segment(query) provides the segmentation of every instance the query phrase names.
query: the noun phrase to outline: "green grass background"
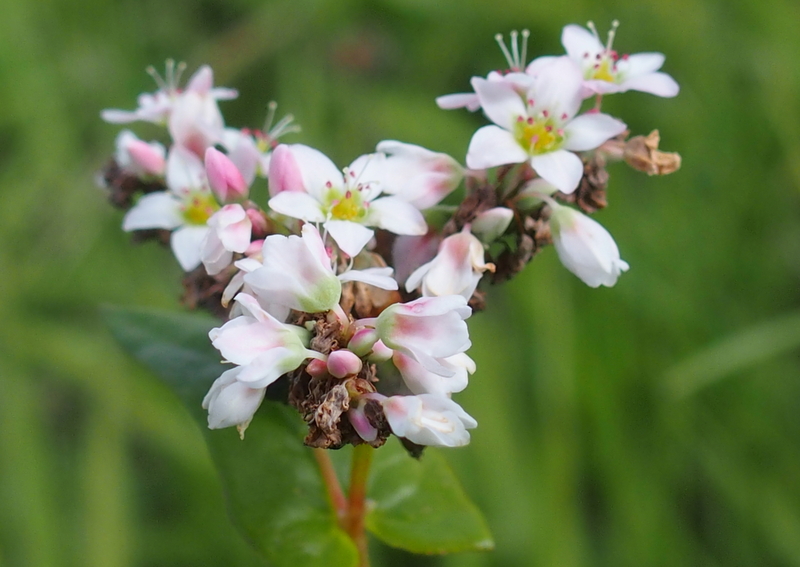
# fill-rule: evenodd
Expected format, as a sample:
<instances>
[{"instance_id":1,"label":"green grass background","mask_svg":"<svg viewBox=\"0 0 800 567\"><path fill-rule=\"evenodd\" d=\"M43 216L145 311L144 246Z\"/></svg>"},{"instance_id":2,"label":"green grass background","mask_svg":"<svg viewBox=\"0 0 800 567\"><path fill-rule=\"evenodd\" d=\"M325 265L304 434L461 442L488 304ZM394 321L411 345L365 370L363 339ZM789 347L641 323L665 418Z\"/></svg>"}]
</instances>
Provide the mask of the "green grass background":
<instances>
[{"instance_id":1,"label":"green grass background","mask_svg":"<svg viewBox=\"0 0 800 567\"><path fill-rule=\"evenodd\" d=\"M291 139L318 147L342 166L386 137L416 143L463 158L471 135L485 120L479 115L437 109L434 96L466 90L469 77L503 65L492 34L529 27L531 54L558 54L561 26L593 19L602 31L614 17L622 21L616 46L624 52L661 51L667 55L666 69L683 86L679 98L666 100L635 92L607 98L603 108L622 117L637 134L660 128L663 148L682 152L684 169L666 178L649 178L620 164L611 167L610 207L596 216L614 235L631 269L613 289L591 290L562 268L549 248L512 283L491 291L489 310L469 321L479 370L458 400L480 423L468 448L446 452L468 490L486 514L498 541L495 553L419 559L376 546L376 566L800 566L800 202L800 4L791 0L574 0L570 2L443 0L110 1L4 0L0 18L0 566L150 567L261 565L228 523L220 487L198 431L172 394L122 353L100 321L98 304L175 307L180 271L168 252L151 245L133 247L92 178L110 154L117 128L98 119L101 108L132 108L136 94L154 89L143 68L170 58L214 65L218 84L239 88L240 99L222 104L229 125L260 126L268 99L296 116L305 132ZM135 126L144 137L155 130Z\"/></svg>"}]
</instances>

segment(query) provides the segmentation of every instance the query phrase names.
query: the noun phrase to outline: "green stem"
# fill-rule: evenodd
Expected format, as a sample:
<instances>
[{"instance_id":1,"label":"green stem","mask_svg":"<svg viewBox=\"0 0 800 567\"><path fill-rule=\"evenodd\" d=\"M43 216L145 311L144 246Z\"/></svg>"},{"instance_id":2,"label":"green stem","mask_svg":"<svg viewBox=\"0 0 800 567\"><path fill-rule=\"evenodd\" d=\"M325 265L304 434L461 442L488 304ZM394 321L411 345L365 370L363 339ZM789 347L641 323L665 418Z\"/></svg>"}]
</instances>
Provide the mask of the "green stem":
<instances>
[{"instance_id":1,"label":"green stem","mask_svg":"<svg viewBox=\"0 0 800 567\"><path fill-rule=\"evenodd\" d=\"M364 522L366 510L366 497L368 476L373 452L373 448L367 444L361 444L354 448L351 472L351 477L348 504L347 525L346 529L358 548L360 560L359 567L370 567Z\"/></svg>"},{"instance_id":2,"label":"green stem","mask_svg":"<svg viewBox=\"0 0 800 567\"><path fill-rule=\"evenodd\" d=\"M338 523L342 529L347 530L348 510L348 504L340 484L331 460L326 450L315 448L313 452L318 464L327 492L330 502L336 514Z\"/></svg>"}]
</instances>

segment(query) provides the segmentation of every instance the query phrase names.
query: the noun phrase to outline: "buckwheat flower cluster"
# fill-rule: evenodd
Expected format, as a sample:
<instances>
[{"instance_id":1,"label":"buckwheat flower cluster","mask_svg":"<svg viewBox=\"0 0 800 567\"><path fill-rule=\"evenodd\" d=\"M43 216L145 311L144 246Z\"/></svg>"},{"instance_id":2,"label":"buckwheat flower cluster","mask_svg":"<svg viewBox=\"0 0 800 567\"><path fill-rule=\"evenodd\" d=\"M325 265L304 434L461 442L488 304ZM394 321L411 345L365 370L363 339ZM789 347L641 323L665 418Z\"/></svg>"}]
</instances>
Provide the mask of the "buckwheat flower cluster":
<instances>
[{"instance_id":1,"label":"buckwheat flower cluster","mask_svg":"<svg viewBox=\"0 0 800 567\"><path fill-rule=\"evenodd\" d=\"M141 140L127 128L118 134L115 155L102 174L112 202L126 211L121 225L139 240L153 239L169 245L184 274L184 305L207 309L221 319L208 338L230 368L215 380L202 403L211 429L234 427L243 435L268 392L297 409L308 426L307 445L326 449L366 443L378 448L393 434L415 455L425 446L462 446L478 423L454 399L476 371L466 319L486 306L486 286L515 277L538 252L551 243L564 266L590 287L613 286L628 267L611 235L588 215L606 206L607 164L621 161L650 174L666 174L680 167L679 156L658 151L658 133L630 138L624 121L601 112L602 96L634 89L666 97L677 95L677 83L659 70L665 58L656 53L619 57L612 48L616 21L604 46L593 27L566 26L561 38L568 55L541 57L525 64L527 32L511 34L510 46L498 40L509 66L470 80L474 92L438 97L439 107L481 109L490 123L475 131L464 161L408 142L385 140L341 168L320 150L298 142L281 143L280 137L300 132L289 115L272 127L276 105L271 104L266 126L260 130L227 127L218 103L236 96L235 90L214 87L212 70L204 65L180 88L183 66L168 62L164 79L151 70L159 90L140 96L135 111L107 110L101 116L110 123L151 122L166 127L163 140ZM259 183L269 197L258 203L249 197Z\"/></svg>"}]
</instances>

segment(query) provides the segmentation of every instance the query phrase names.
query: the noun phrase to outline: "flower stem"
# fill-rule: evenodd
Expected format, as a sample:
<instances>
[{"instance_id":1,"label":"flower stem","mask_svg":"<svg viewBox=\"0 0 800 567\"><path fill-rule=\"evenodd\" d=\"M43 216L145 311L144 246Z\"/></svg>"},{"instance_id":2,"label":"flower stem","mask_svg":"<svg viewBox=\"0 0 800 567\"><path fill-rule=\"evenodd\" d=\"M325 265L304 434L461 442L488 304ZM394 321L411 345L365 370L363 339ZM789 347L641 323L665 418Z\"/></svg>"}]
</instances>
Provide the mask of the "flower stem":
<instances>
[{"instance_id":1,"label":"flower stem","mask_svg":"<svg viewBox=\"0 0 800 567\"><path fill-rule=\"evenodd\" d=\"M373 452L373 448L367 444L361 444L354 448L351 472L348 506L347 525L346 529L358 548L360 560L359 567L369 567L369 561L367 541L364 524L364 519L366 511L366 497L368 476Z\"/></svg>"},{"instance_id":2,"label":"flower stem","mask_svg":"<svg viewBox=\"0 0 800 567\"><path fill-rule=\"evenodd\" d=\"M348 505L331 460L327 452L323 449L315 448L313 452L318 464L327 493L332 506L336 514L337 520L341 528L347 530L348 510Z\"/></svg>"}]
</instances>

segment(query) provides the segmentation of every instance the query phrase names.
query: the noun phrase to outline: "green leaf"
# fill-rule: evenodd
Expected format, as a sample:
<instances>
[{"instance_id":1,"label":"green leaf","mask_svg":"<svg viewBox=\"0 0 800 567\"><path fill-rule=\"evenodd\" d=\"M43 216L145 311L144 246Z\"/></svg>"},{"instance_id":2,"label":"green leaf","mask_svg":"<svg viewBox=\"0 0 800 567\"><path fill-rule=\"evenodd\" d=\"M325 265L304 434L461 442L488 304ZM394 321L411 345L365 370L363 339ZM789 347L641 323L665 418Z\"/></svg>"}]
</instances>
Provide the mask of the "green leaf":
<instances>
[{"instance_id":1,"label":"green leaf","mask_svg":"<svg viewBox=\"0 0 800 567\"><path fill-rule=\"evenodd\" d=\"M207 316L140 309L106 308L105 318L115 337L129 352L170 386L184 402L203 431L212 457L222 479L233 522L260 553L276 567L355 567L358 562L357 550L348 535L339 528L327 498L312 452L302 444L302 423L296 413L288 407L265 401L241 442L234 428L215 431L208 430L201 403L212 382L225 370L218 353L211 345L207 335L211 328L219 325L219 321Z\"/></svg>"},{"instance_id":2,"label":"green leaf","mask_svg":"<svg viewBox=\"0 0 800 567\"><path fill-rule=\"evenodd\" d=\"M369 484L368 497L371 502L365 524L371 533L389 545L420 554L442 554L456 552L493 549L494 545L491 534L481 513L469 499L444 458L436 449L427 448L419 461L409 457L398 441L393 439L376 451Z\"/></svg>"}]
</instances>

